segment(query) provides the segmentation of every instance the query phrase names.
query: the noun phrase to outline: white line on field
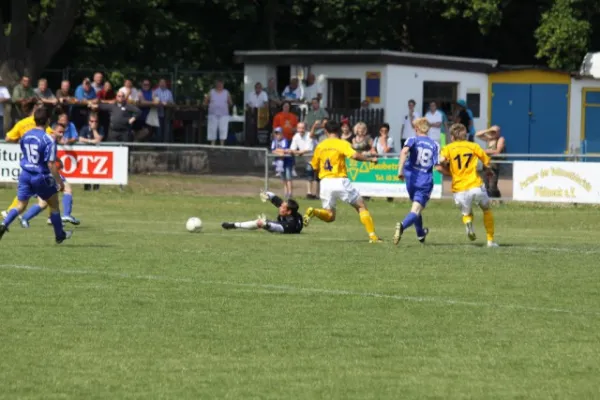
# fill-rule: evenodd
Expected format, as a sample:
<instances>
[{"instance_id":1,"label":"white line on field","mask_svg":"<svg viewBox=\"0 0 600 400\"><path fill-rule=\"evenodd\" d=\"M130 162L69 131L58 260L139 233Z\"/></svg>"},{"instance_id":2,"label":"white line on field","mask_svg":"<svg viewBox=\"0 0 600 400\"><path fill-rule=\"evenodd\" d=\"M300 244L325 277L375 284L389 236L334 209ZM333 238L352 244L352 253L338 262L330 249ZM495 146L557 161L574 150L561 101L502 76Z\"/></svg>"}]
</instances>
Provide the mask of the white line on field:
<instances>
[{"instance_id":1,"label":"white line on field","mask_svg":"<svg viewBox=\"0 0 600 400\"><path fill-rule=\"evenodd\" d=\"M426 303L459 306L466 306L482 308L495 308L545 313L554 313L578 315L600 316L600 311L586 311L557 308L526 306L514 304L499 304L459 300L454 299L423 296L413 296L395 295L370 292L361 292L345 290L318 288L297 287L288 285L284 285L219 281L197 280L189 278L180 278L156 275L135 275L92 270L73 270L57 269L35 266L4 264L0 264L0 268L21 270L46 272L71 275L94 275L125 279L149 280L175 282L190 283L209 286L214 285L243 288L252 288L254 293L265 294L265 290L270 291L278 291L282 293L303 293L336 296L345 296L367 298L373 298L418 303Z\"/></svg>"}]
</instances>

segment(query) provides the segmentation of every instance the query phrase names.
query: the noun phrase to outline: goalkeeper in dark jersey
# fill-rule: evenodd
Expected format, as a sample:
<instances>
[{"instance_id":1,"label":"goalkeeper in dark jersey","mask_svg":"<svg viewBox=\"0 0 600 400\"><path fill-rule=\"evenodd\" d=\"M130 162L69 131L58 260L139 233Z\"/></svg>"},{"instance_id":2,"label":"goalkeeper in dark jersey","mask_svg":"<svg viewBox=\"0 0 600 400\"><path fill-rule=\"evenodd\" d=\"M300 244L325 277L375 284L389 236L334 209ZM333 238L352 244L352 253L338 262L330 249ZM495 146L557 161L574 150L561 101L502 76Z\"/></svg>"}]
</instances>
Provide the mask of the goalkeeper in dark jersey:
<instances>
[{"instance_id":1,"label":"goalkeeper in dark jersey","mask_svg":"<svg viewBox=\"0 0 600 400\"><path fill-rule=\"evenodd\" d=\"M289 199L285 201L271 192L267 192L261 191L260 197L263 202L270 201L274 206L278 208L278 213L277 220L268 220L264 214L258 216L256 220L241 222L223 222L222 227L227 230L234 229L254 230L261 229L274 233L289 234L296 234L300 233L303 227L303 220L302 215L298 213L299 205L294 199Z\"/></svg>"}]
</instances>

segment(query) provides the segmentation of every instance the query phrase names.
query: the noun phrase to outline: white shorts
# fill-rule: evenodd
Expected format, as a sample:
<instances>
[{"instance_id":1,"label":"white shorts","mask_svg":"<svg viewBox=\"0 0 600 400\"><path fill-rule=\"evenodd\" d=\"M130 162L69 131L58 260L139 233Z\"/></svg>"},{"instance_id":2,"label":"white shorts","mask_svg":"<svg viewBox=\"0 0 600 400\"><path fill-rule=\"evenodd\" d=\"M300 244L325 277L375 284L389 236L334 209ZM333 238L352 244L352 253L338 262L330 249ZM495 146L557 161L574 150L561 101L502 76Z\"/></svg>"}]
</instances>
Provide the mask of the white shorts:
<instances>
[{"instance_id":1,"label":"white shorts","mask_svg":"<svg viewBox=\"0 0 600 400\"><path fill-rule=\"evenodd\" d=\"M218 138L221 140L226 140L228 136L229 116L222 116L208 115L207 138L210 142L211 141L217 140L217 130L218 132Z\"/></svg>"},{"instance_id":2,"label":"white shorts","mask_svg":"<svg viewBox=\"0 0 600 400\"><path fill-rule=\"evenodd\" d=\"M485 186L476 188L470 189L466 191L454 193L454 200L457 206L461 208L462 215L468 215L472 214L473 205L478 205L482 206L486 208L489 206L489 198Z\"/></svg>"},{"instance_id":3,"label":"white shorts","mask_svg":"<svg viewBox=\"0 0 600 400\"><path fill-rule=\"evenodd\" d=\"M346 203L353 205L360 199L360 193L352 185L351 181L347 178L325 178L320 181L320 198L322 202L322 207L326 209L335 209L336 203L338 199Z\"/></svg>"}]
</instances>

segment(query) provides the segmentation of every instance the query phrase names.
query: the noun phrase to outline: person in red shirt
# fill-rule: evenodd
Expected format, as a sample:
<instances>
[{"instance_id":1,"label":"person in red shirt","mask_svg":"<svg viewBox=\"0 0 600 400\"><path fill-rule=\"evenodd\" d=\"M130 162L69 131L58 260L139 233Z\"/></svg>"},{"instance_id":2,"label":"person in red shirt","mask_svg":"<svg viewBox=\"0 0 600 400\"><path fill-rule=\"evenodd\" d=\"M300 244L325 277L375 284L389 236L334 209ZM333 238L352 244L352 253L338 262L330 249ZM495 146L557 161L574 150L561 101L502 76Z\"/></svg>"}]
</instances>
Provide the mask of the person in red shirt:
<instances>
[{"instance_id":1,"label":"person in red shirt","mask_svg":"<svg viewBox=\"0 0 600 400\"><path fill-rule=\"evenodd\" d=\"M291 141L294 135L296 127L298 123L298 118L296 114L291 112L290 111L291 104L288 102L284 102L282 107L282 111L276 114L273 120L273 129L277 128L281 128L283 132L283 136L289 141Z\"/></svg>"}]
</instances>

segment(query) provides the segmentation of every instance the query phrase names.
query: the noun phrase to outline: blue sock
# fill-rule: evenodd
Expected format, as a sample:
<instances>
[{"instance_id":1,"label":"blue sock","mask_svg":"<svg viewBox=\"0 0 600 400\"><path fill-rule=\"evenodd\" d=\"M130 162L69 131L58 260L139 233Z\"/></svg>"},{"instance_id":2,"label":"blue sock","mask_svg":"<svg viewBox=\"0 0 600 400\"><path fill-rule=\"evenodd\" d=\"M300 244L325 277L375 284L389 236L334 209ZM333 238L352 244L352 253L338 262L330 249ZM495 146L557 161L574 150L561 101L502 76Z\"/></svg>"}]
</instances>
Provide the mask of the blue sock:
<instances>
[{"instance_id":1,"label":"blue sock","mask_svg":"<svg viewBox=\"0 0 600 400\"><path fill-rule=\"evenodd\" d=\"M50 219L52 223L54 230L56 238L60 238L64 236L65 234L62 223L60 212L58 211L55 212L53 211L50 216Z\"/></svg>"},{"instance_id":2,"label":"blue sock","mask_svg":"<svg viewBox=\"0 0 600 400\"><path fill-rule=\"evenodd\" d=\"M14 208L10 210L7 215L3 222L3 226L4 225L7 227L18 217L19 213L17 209L15 208Z\"/></svg>"},{"instance_id":3,"label":"blue sock","mask_svg":"<svg viewBox=\"0 0 600 400\"><path fill-rule=\"evenodd\" d=\"M416 221L415 220L415 225L416 233L418 237L422 237L426 235L425 234L423 227L423 222L422 215L418 215L418 217Z\"/></svg>"},{"instance_id":4,"label":"blue sock","mask_svg":"<svg viewBox=\"0 0 600 400\"><path fill-rule=\"evenodd\" d=\"M405 230L415 223L417 221L418 217L419 216L415 213L412 212L408 213L402 223L403 229Z\"/></svg>"},{"instance_id":5,"label":"blue sock","mask_svg":"<svg viewBox=\"0 0 600 400\"><path fill-rule=\"evenodd\" d=\"M64 216L69 217L71 216L72 208L73 201L72 194L64 194L62 200L63 202Z\"/></svg>"},{"instance_id":6,"label":"blue sock","mask_svg":"<svg viewBox=\"0 0 600 400\"><path fill-rule=\"evenodd\" d=\"M35 204L35 205L29 208L23 216L23 220L28 221L29 221L38 215L42 210L42 208L37 204Z\"/></svg>"}]
</instances>

